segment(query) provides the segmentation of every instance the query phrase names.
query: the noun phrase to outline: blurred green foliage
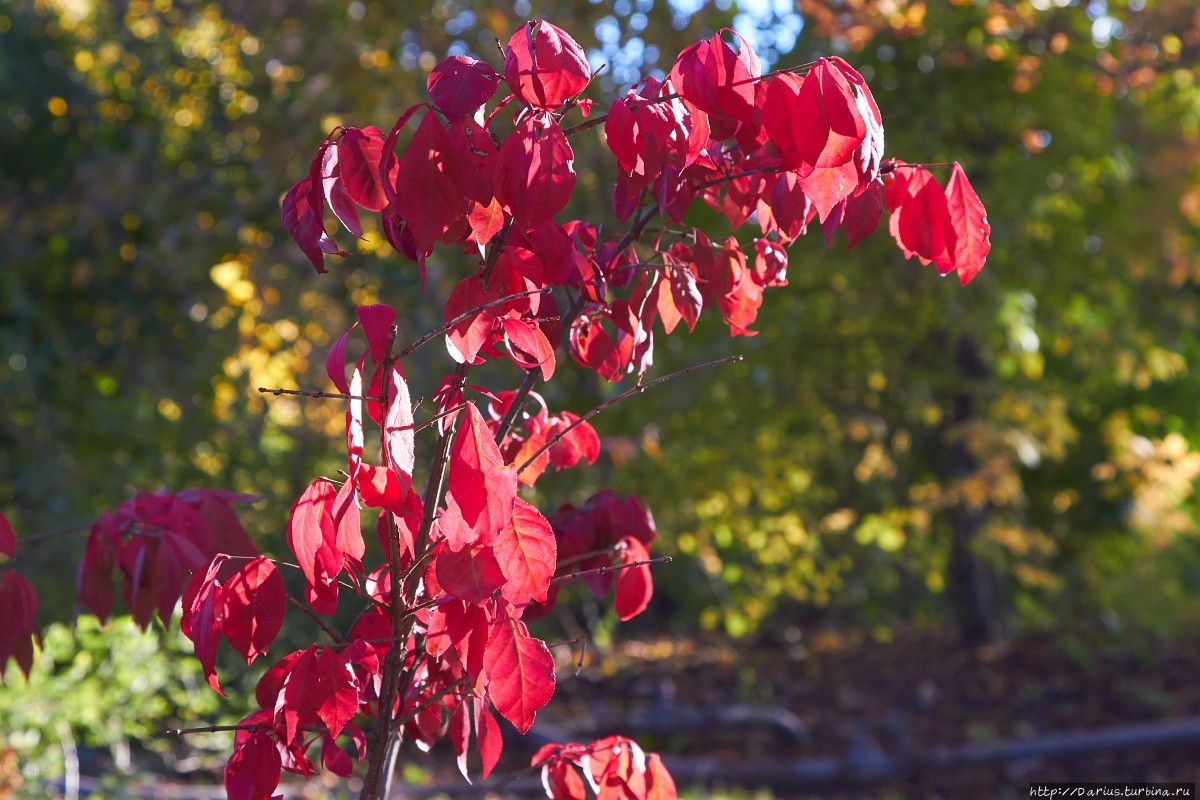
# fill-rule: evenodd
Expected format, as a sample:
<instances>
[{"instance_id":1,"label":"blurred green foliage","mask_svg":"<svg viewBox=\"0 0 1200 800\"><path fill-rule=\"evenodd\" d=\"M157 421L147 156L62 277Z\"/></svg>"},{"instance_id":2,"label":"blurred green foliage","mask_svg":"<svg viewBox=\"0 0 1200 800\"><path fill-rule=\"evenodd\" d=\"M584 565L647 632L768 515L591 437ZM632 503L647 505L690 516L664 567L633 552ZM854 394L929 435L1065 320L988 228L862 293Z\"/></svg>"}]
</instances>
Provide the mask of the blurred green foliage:
<instances>
[{"instance_id":1,"label":"blurred green foliage","mask_svg":"<svg viewBox=\"0 0 1200 800\"><path fill-rule=\"evenodd\" d=\"M160 773L164 765L174 771L219 768L227 757L233 736L227 733L182 738L166 736L167 729L235 723L244 715L239 707L209 690L190 643L174 624L169 632L154 627L143 633L128 619L114 621L102 629L94 617L81 617L76 628L56 622L44 630L44 648L39 652L27 684L0 694L0 749L11 746L19 752L21 777L35 797L45 782L64 777L68 752L85 775L103 773L131 778L141 769Z\"/></svg>"},{"instance_id":2,"label":"blurred green foliage","mask_svg":"<svg viewBox=\"0 0 1200 800\"><path fill-rule=\"evenodd\" d=\"M851 252L811 236L791 252L790 287L768 293L755 339L731 341L716 318L658 345L659 371L739 351L747 361L648 393L597 419L607 451L595 470L546 479L538 494L544 509L607 485L644 495L677 562L658 573L658 615L644 624L751 631L774 613L799 621L840 620L884 626L945 621L956 534L993 577L1018 626L1103 618L1109 625L1195 631L1178 598L1194 597L1196 446L1196 227L1200 222L1198 24L1187 3L803 2L804 30L792 11L748 2L483 3L440 0L415 15L380 4L274 0L244 5L163 0L0 0L0 210L7 250L0 280L1 505L25 535L85 522L139 488L215 485L264 495L248 524L264 548L281 553L287 507L312 475L337 469L342 413L335 405L259 396L256 388L324 386L322 355L362 302L397 304L407 339L435 326L446 289L468 266L456 255L439 251L422 295L416 273L370 228L353 257L328 276L314 276L277 222L278 197L302 175L323 134L340 122L388 127L400 109L423 98L424 74L446 53L470 51L496 62L495 45L529 15L558 21L607 65L598 91L612 93L639 72L668 68L676 51L722 25L736 24L784 65L838 51L866 74L884 111L889 154L915 161L962 160L990 211L994 248L987 270L965 290L901 259L883 230ZM22 545L19 566L33 574L49 618L63 618L73 601L61 564L82 550L82 537ZM582 195L572 214L608 221L608 206L586 207L612 177L599 134L578 141ZM580 413L613 390L566 364L547 399ZM414 356L415 394L428 397L449 361L433 346ZM511 370L495 369L480 376L496 389L516 382ZM720 236L726 223L705 208L693 220Z\"/></svg>"}]
</instances>

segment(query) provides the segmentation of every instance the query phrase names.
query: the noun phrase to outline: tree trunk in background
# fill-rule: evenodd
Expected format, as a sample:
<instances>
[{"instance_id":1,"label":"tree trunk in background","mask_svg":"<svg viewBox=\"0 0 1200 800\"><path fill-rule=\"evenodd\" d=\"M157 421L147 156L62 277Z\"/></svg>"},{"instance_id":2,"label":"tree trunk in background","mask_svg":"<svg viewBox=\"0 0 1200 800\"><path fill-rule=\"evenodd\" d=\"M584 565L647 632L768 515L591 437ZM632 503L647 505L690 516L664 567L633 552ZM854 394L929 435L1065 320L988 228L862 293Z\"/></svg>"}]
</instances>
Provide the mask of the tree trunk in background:
<instances>
[{"instance_id":1,"label":"tree trunk in background","mask_svg":"<svg viewBox=\"0 0 1200 800\"><path fill-rule=\"evenodd\" d=\"M977 646L1001 640L1004 633L1004 603L1001 579L994 570L976 551L980 531L986 518L986 508L973 508L961 502L950 510L952 537L948 573L948 587L962 643L968 646ZM970 387L989 374L987 368L980 358L975 344L968 336L958 341L955 356L956 365L965 386ZM973 473L978 467L974 456L960 440L953 445L950 463L950 476L955 479L961 479ZM958 428L971 419L973 412L972 392L968 389L954 396L953 428Z\"/></svg>"}]
</instances>

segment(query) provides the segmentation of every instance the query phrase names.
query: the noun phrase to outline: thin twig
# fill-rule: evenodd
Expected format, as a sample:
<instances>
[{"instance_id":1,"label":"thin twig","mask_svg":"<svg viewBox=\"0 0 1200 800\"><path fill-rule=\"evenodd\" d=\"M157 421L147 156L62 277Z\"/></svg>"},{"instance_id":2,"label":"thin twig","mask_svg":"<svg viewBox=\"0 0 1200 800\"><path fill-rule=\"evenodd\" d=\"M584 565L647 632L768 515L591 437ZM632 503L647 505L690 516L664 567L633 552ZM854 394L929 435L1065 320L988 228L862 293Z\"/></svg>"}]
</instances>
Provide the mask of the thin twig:
<instances>
[{"instance_id":1,"label":"thin twig","mask_svg":"<svg viewBox=\"0 0 1200 800\"><path fill-rule=\"evenodd\" d=\"M652 559L626 563L609 565L592 569L580 571L550 579L550 584L555 585L566 582L580 577L597 574L603 574L645 565L672 563L673 558L669 556L663 556Z\"/></svg>"},{"instance_id":2,"label":"thin twig","mask_svg":"<svg viewBox=\"0 0 1200 800\"><path fill-rule=\"evenodd\" d=\"M16 540L18 546L21 546L69 534L87 532L91 529L93 523L75 523L77 524L66 525L29 535L18 535Z\"/></svg>"},{"instance_id":3,"label":"thin twig","mask_svg":"<svg viewBox=\"0 0 1200 800\"><path fill-rule=\"evenodd\" d=\"M414 432L418 432L430 426L439 420L463 410L467 405L465 403L439 413L433 416L428 420L420 425L413 428Z\"/></svg>"},{"instance_id":4,"label":"thin twig","mask_svg":"<svg viewBox=\"0 0 1200 800\"><path fill-rule=\"evenodd\" d=\"M908 163L900 164L890 160L880 165L880 174L886 174L898 169L923 167L926 168L953 168L957 162Z\"/></svg>"},{"instance_id":5,"label":"thin twig","mask_svg":"<svg viewBox=\"0 0 1200 800\"><path fill-rule=\"evenodd\" d=\"M244 725L216 725L190 728L170 729L163 732L167 735L176 736L204 733L226 732L233 731L242 731L269 730L272 726L264 724L248 724Z\"/></svg>"},{"instance_id":6,"label":"thin twig","mask_svg":"<svg viewBox=\"0 0 1200 800\"><path fill-rule=\"evenodd\" d=\"M287 595L288 602L298 608L316 622L321 629L329 636L334 643L341 643L341 637L330 627L309 607L291 595Z\"/></svg>"},{"instance_id":7,"label":"thin twig","mask_svg":"<svg viewBox=\"0 0 1200 800\"><path fill-rule=\"evenodd\" d=\"M573 429L610 407L633 395L642 393L649 388L693 372L725 364L742 361L742 356L736 355L687 367L644 383L639 383L618 395L600 404L562 429L526 460L517 470L518 475L534 463L536 459L567 435Z\"/></svg>"},{"instance_id":8,"label":"thin twig","mask_svg":"<svg viewBox=\"0 0 1200 800\"><path fill-rule=\"evenodd\" d=\"M346 393L320 391L312 390L295 390L280 388L257 387L259 392L276 396L285 395L298 396L315 399L365 400L371 402L381 402L381 397L354 395Z\"/></svg>"},{"instance_id":9,"label":"thin twig","mask_svg":"<svg viewBox=\"0 0 1200 800\"><path fill-rule=\"evenodd\" d=\"M505 303L515 299L552 292L553 287L546 287L539 289L511 294L484 303L460 314L439 328L427 333L402 350L399 354L399 358L403 358L436 337L445 333L456 325L491 307Z\"/></svg>"}]
</instances>

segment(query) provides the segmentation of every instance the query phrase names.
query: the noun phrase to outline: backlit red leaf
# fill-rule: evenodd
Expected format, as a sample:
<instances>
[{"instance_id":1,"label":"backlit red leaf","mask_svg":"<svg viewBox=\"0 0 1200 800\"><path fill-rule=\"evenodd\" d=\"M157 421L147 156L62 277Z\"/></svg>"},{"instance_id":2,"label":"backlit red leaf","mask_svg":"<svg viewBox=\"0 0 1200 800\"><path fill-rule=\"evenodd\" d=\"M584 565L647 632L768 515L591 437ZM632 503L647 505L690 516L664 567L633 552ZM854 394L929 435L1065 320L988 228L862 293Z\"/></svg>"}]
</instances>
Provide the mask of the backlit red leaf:
<instances>
[{"instance_id":1,"label":"backlit red leaf","mask_svg":"<svg viewBox=\"0 0 1200 800\"><path fill-rule=\"evenodd\" d=\"M227 581L220 595L221 603L220 618L221 628L231 645L249 664L265 653L280 631L284 620L287 598L283 580L272 561L262 556L248 562Z\"/></svg>"},{"instance_id":2,"label":"backlit red leaf","mask_svg":"<svg viewBox=\"0 0 1200 800\"><path fill-rule=\"evenodd\" d=\"M249 733L245 739L238 742L224 769L224 784L229 800L267 800L273 796L281 775L282 760L275 743L268 731L259 729Z\"/></svg>"},{"instance_id":3,"label":"backlit red leaf","mask_svg":"<svg viewBox=\"0 0 1200 800\"><path fill-rule=\"evenodd\" d=\"M222 615L224 610L223 589L216 575L225 559L221 556L216 556L206 569L196 571L184 590L182 600L181 632L193 642L195 655L202 667L207 681L214 690L223 695L215 670L215 659L222 631Z\"/></svg>"},{"instance_id":4,"label":"backlit red leaf","mask_svg":"<svg viewBox=\"0 0 1200 800\"><path fill-rule=\"evenodd\" d=\"M906 173L905 192L901 195L899 208L894 212L889 222L890 231L907 257L916 255L923 264L933 263L942 275L954 270L954 262L948 248L955 244L947 238L953 238L955 232L949 226L949 212L946 194L929 170L924 167L918 166L901 170Z\"/></svg>"},{"instance_id":5,"label":"backlit red leaf","mask_svg":"<svg viewBox=\"0 0 1200 800\"><path fill-rule=\"evenodd\" d=\"M342 185L348 197L361 207L371 211L381 211L388 203L381 175L381 166L385 137L378 128L370 126L365 128L346 128L337 143L338 165ZM394 162L390 168L389 175L394 181L398 167Z\"/></svg>"},{"instance_id":6,"label":"backlit red leaf","mask_svg":"<svg viewBox=\"0 0 1200 800\"><path fill-rule=\"evenodd\" d=\"M504 141L498 153L493 182L495 196L505 210L526 228L534 228L549 220L567 204L575 184L576 176L573 166L574 153L559 124L548 114L528 114Z\"/></svg>"},{"instance_id":7,"label":"backlit red leaf","mask_svg":"<svg viewBox=\"0 0 1200 800\"><path fill-rule=\"evenodd\" d=\"M990 249L990 227L984 206L970 184L960 164L955 162L945 192L947 200L948 225L954 234L952 260L962 285L966 285L982 268Z\"/></svg>"},{"instance_id":8,"label":"backlit red leaf","mask_svg":"<svg viewBox=\"0 0 1200 800\"><path fill-rule=\"evenodd\" d=\"M395 199L392 205L406 223L413 237L419 261L431 252L433 244L441 238L455 221L466 214L467 206L460 188L456 151L445 129L435 113L427 112L400 160L395 182Z\"/></svg>"},{"instance_id":9,"label":"backlit red leaf","mask_svg":"<svg viewBox=\"0 0 1200 800\"><path fill-rule=\"evenodd\" d=\"M591 74L586 55L577 42L560 28L542 20L526 22L509 40L505 55L504 74L510 89L524 102L537 108L550 111L556 109L587 86Z\"/></svg>"},{"instance_id":10,"label":"backlit red leaf","mask_svg":"<svg viewBox=\"0 0 1200 800\"><path fill-rule=\"evenodd\" d=\"M488 544L511 520L516 496L517 480L514 467L507 466L488 428L474 404L468 404L460 418L459 428L451 445L448 482L449 492L460 510L466 523L483 543Z\"/></svg>"},{"instance_id":11,"label":"backlit red leaf","mask_svg":"<svg viewBox=\"0 0 1200 800\"><path fill-rule=\"evenodd\" d=\"M614 607L620 620L626 621L640 614L648 605L653 595L653 584L649 564L641 565L618 570L614 581L615 593ZM620 541L623 546L621 564L631 564L649 560L650 556L644 544L636 538L626 536Z\"/></svg>"},{"instance_id":12,"label":"backlit red leaf","mask_svg":"<svg viewBox=\"0 0 1200 800\"><path fill-rule=\"evenodd\" d=\"M437 581L443 590L453 597L472 603L479 603L490 597L505 584L505 576L498 563L491 547L478 544L460 551L454 551L444 546L438 552L434 561Z\"/></svg>"},{"instance_id":13,"label":"backlit red leaf","mask_svg":"<svg viewBox=\"0 0 1200 800\"><path fill-rule=\"evenodd\" d=\"M339 253L338 249L332 242L324 231L322 219L322 209L311 205L310 178L305 178L292 187L284 197L281 209L281 219L285 228L312 264L318 273L325 273L324 253Z\"/></svg>"},{"instance_id":14,"label":"backlit red leaf","mask_svg":"<svg viewBox=\"0 0 1200 800\"><path fill-rule=\"evenodd\" d=\"M511 521L501 532L493 544L494 555L506 580L502 588L503 597L514 605L521 605L530 601L545 602L550 581L557 564L556 541L548 521L535 507L518 497L514 505L514 511Z\"/></svg>"},{"instance_id":15,"label":"backlit red leaf","mask_svg":"<svg viewBox=\"0 0 1200 800\"><path fill-rule=\"evenodd\" d=\"M494 95L499 81L494 69L488 63L463 55L447 57L432 70L427 80L427 90L434 105L450 120L472 114Z\"/></svg>"},{"instance_id":16,"label":"backlit red leaf","mask_svg":"<svg viewBox=\"0 0 1200 800\"><path fill-rule=\"evenodd\" d=\"M488 680L488 694L497 711L523 734L532 726L536 712L550 700L555 688L554 659L544 642L529 635L524 623L505 614L491 626L484 657L483 667Z\"/></svg>"},{"instance_id":17,"label":"backlit red leaf","mask_svg":"<svg viewBox=\"0 0 1200 800\"><path fill-rule=\"evenodd\" d=\"M383 452L385 464L397 473L412 476L415 462L415 442L414 423L409 390L402 371L398 363L392 365L388 372L387 381L388 404L383 425Z\"/></svg>"}]
</instances>

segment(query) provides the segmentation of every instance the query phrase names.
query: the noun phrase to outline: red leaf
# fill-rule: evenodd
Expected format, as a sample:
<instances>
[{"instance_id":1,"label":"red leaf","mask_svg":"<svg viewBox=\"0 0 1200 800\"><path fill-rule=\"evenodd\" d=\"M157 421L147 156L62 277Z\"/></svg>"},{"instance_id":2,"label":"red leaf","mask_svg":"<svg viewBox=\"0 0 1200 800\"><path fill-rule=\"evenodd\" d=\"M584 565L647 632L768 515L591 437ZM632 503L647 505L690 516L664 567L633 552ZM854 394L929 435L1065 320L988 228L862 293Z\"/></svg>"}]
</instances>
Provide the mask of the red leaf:
<instances>
[{"instance_id":1,"label":"red leaf","mask_svg":"<svg viewBox=\"0 0 1200 800\"><path fill-rule=\"evenodd\" d=\"M527 229L538 227L567 205L577 177L573 167L574 153L559 124L548 114L528 114L500 146L493 178L493 190L502 207L519 223Z\"/></svg>"},{"instance_id":2,"label":"red leaf","mask_svg":"<svg viewBox=\"0 0 1200 800\"><path fill-rule=\"evenodd\" d=\"M736 238L730 237L717 256L713 279L716 304L730 328L731 335L758 335L748 327L753 324L762 301L762 289L754 280Z\"/></svg>"},{"instance_id":3,"label":"red leaf","mask_svg":"<svg viewBox=\"0 0 1200 800\"><path fill-rule=\"evenodd\" d=\"M311 194L310 189L312 184L309 178L305 178L290 189L283 199L281 211L281 217L284 227L312 264L318 273L328 272L324 265L324 253L343 255L324 231L321 207L314 207L310 204Z\"/></svg>"},{"instance_id":4,"label":"red leaf","mask_svg":"<svg viewBox=\"0 0 1200 800\"><path fill-rule=\"evenodd\" d=\"M113 571L120 540L116 522L109 514L105 514L93 525L88 538L84 555L77 572L77 603L83 608L99 617L102 622L111 614L115 599L113 583Z\"/></svg>"},{"instance_id":5,"label":"red leaf","mask_svg":"<svg viewBox=\"0 0 1200 800\"><path fill-rule=\"evenodd\" d=\"M966 285L982 268L990 249L990 227L984 206L970 184L960 164L955 162L945 192L947 199L949 229L954 233L951 257L962 285Z\"/></svg>"},{"instance_id":6,"label":"red leaf","mask_svg":"<svg viewBox=\"0 0 1200 800\"><path fill-rule=\"evenodd\" d=\"M577 42L561 29L545 21L537 20L525 23L508 41L504 66L505 79L511 90L525 103L547 111L556 110L571 97L582 91L588 84L591 74L586 55Z\"/></svg>"},{"instance_id":7,"label":"red leaf","mask_svg":"<svg viewBox=\"0 0 1200 800\"><path fill-rule=\"evenodd\" d=\"M365 358L360 359L353 372L352 377L347 393L354 396L348 401L346 416L346 438L348 462L348 474L352 481L358 481L358 473L363 461L363 453L365 444L363 424L363 399L354 399L363 397L362 369Z\"/></svg>"},{"instance_id":8,"label":"red leaf","mask_svg":"<svg viewBox=\"0 0 1200 800\"><path fill-rule=\"evenodd\" d=\"M36 621L37 597L32 585L25 577L11 570L0 571L0 628L0 680L3 679L9 658L14 658L22 671L28 679L33 661L33 641L41 642L40 631Z\"/></svg>"},{"instance_id":9,"label":"red leaf","mask_svg":"<svg viewBox=\"0 0 1200 800\"><path fill-rule=\"evenodd\" d=\"M473 239L481 250L504 227L505 216L498 202L493 198L487 206L483 205L477 202L473 202L468 216L468 220L472 231Z\"/></svg>"},{"instance_id":10,"label":"red leaf","mask_svg":"<svg viewBox=\"0 0 1200 800\"><path fill-rule=\"evenodd\" d=\"M545 602L550 582L557 565L556 540L548 521L535 507L517 497L512 519L492 545L500 569L507 581L502 588L502 595L510 603L517 606L533 601Z\"/></svg>"},{"instance_id":11,"label":"red leaf","mask_svg":"<svg viewBox=\"0 0 1200 800\"><path fill-rule=\"evenodd\" d=\"M388 373L388 405L384 419L383 438L383 452L385 464L398 473L412 477L415 461L415 440L414 423L409 390L401 369L398 364L393 364Z\"/></svg>"},{"instance_id":12,"label":"red leaf","mask_svg":"<svg viewBox=\"0 0 1200 800\"><path fill-rule=\"evenodd\" d=\"M348 754L336 743L332 737L324 737L322 741L321 756L322 765L332 773L344 778L351 777L353 770L353 764Z\"/></svg>"},{"instance_id":13,"label":"red leaf","mask_svg":"<svg viewBox=\"0 0 1200 800\"><path fill-rule=\"evenodd\" d=\"M374 363L379 364L386 358L391 329L395 321L396 314L393 308L385 304L375 304L356 307L356 313L362 327L364 335L367 341L369 352Z\"/></svg>"},{"instance_id":14,"label":"red leaf","mask_svg":"<svg viewBox=\"0 0 1200 800\"><path fill-rule=\"evenodd\" d=\"M465 216L468 207L459 187L457 159L454 145L436 114L427 112L400 160L395 185L395 198L392 205L404 220L412 234L420 261L432 251L432 247L458 218Z\"/></svg>"},{"instance_id":15,"label":"red leaf","mask_svg":"<svg viewBox=\"0 0 1200 800\"><path fill-rule=\"evenodd\" d=\"M634 567L628 567L615 573L615 599L614 606L620 620L626 621L640 614L648 605L653 595L653 584L649 564L644 564ZM621 543L624 547L621 563L626 564L649 560L650 556L644 544L636 538L626 536L621 539Z\"/></svg>"},{"instance_id":16,"label":"red leaf","mask_svg":"<svg viewBox=\"0 0 1200 800\"><path fill-rule=\"evenodd\" d=\"M777 243L766 239L756 238L754 242L756 254L753 276L758 284L765 287L787 286L786 272L788 263L787 251Z\"/></svg>"},{"instance_id":17,"label":"red leaf","mask_svg":"<svg viewBox=\"0 0 1200 800\"><path fill-rule=\"evenodd\" d=\"M462 514L463 519L475 533L477 539L487 545L512 519L517 483L515 468L507 466L488 428L474 404L468 404L460 418L459 427L451 446L449 463L448 490Z\"/></svg>"},{"instance_id":18,"label":"red leaf","mask_svg":"<svg viewBox=\"0 0 1200 800\"><path fill-rule=\"evenodd\" d=\"M459 322L447 330L446 338L448 350L453 358L460 363L475 363L479 352L485 345L497 323L500 309L496 306L490 306ZM484 285L482 278L475 276L469 276L458 282L447 301L444 312L444 322L448 323L465 313L497 298Z\"/></svg>"},{"instance_id":19,"label":"red leaf","mask_svg":"<svg viewBox=\"0 0 1200 800\"><path fill-rule=\"evenodd\" d=\"M346 229L356 237L361 237L363 233L357 207L344 188L338 161L338 149L335 145L322 148L321 179L324 200L334 212L336 216Z\"/></svg>"},{"instance_id":20,"label":"red leaf","mask_svg":"<svg viewBox=\"0 0 1200 800\"><path fill-rule=\"evenodd\" d=\"M544 762L542 769L542 781L548 796L552 800L587 800L588 795L585 783L579 772L571 762L565 759L555 758Z\"/></svg>"},{"instance_id":21,"label":"red leaf","mask_svg":"<svg viewBox=\"0 0 1200 800\"><path fill-rule=\"evenodd\" d=\"M490 546L478 545L458 551L451 550L445 546L437 553L434 561L437 581L443 590L453 597L472 603L479 603L489 598L505 584L505 577Z\"/></svg>"},{"instance_id":22,"label":"red leaf","mask_svg":"<svg viewBox=\"0 0 1200 800\"><path fill-rule=\"evenodd\" d=\"M899 207L893 214L889 224L890 231L907 257L916 255L923 264L933 263L942 275L955 270L947 239L954 236L953 228L948 230L949 212L946 194L929 170L924 167L905 168L907 175L906 191Z\"/></svg>"},{"instance_id":23,"label":"red leaf","mask_svg":"<svg viewBox=\"0 0 1200 800\"><path fill-rule=\"evenodd\" d=\"M0 511L0 553L10 558L15 557L16 543L15 531L6 516Z\"/></svg>"},{"instance_id":24,"label":"red leaf","mask_svg":"<svg viewBox=\"0 0 1200 800\"><path fill-rule=\"evenodd\" d=\"M529 636L525 624L507 614L492 624L484 656L483 668L488 680L488 694L497 711L523 734L532 726L536 712L550 700L555 688L554 660L544 641Z\"/></svg>"},{"instance_id":25,"label":"red leaf","mask_svg":"<svg viewBox=\"0 0 1200 800\"><path fill-rule=\"evenodd\" d=\"M474 704L476 709L475 720L476 740L482 763L482 778L486 780L489 776L497 763L503 748L503 740L499 726L495 718L482 702L476 701Z\"/></svg>"},{"instance_id":26,"label":"red leaf","mask_svg":"<svg viewBox=\"0 0 1200 800\"><path fill-rule=\"evenodd\" d=\"M336 547L337 536L333 515L334 502L338 492L333 483L325 479L317 479L305 490L292 509L287 528L288 542L312 592L323 601L323 608L336 607L337 586L336 577L341 570L344 555Z\"/></svg>"},{"instance_id":27,"label":"red leaf","mask_svg":"<svg viewBox=\"0 0 1200 800\"><path fill-rule=\"evenodd\" d=\"M284 681L275 709L277 715L282 713L289 741L294 738L299 727L320 722L325 724L331 737L338 736L358 709L359 690L355 674L339 651L329 648L319 648L313 644L296 659Z\"/></svg>"},{"instance_id":28,"label":"red leaf","mask_svg":"<svg viewBox=\"0 0 1200 800\"><path fill-rule=\"evenodd\" d=\"M452 746L456 755L456 761L461 774L468 783L472 783L468 768L468 758L471 730L471 716L468 701L463 701L456 705L449 722L449 732Z\"/></svg>"},{"instance_id":29,"label":"red leaf","mask_svg":"<svg viewBox=\"0 0 1200 800\"><path fill-rule=\"evenodd\" d=\"M884 187L881 180L876 179L869 184L865 191L847 200L842 225L843 230L851 248L875 230L882 215Z\"/></svg>"},{"instance_id":30,"label":"red leaf","mask_svg":"<svg viewBox=\"0 0 1200 800\"><path fill-rule=\"evenodd\" d=\"M817 168L837 167L852 161L855 151L867 136L867 125L858 108L857 101L844 74L825 59L819 59L803 79L787 73L775 76L767 90L762 112L763 124L770 138L780 148L785 168L798 171L803 175Z\"/></svg>"},{"instance_id":31,"label":"red leaf","mask_svg":"<svg viewBox=\"0 0 1200 800\"><path fill-rule=\"evenodd\" d=\"M447 57L432 70L427 80L427 90L434 105L450 120L472 114L494 96L500 78L488 63L463 55Z\"/></svg>"},{"instance_id":32,"label":"red leaf","mask_svg":"<svg viewBox=\"0 0 1200 800\"><path fill-rule=\"evenodd\" d=\"M505 317L501 322L507 350L514 363L525 369L535 369L540 367L543 381L549 381L554 373L555 365L554 349L540 328L534 323L527 320Z\"/></svg>"},{"instance_id":33,"label":"red leaf","mask_svg":"<svg viewBox=\"0 0 1200 800\"><path fill-rule=\"evenodd\" d=\"M370 126L365 128L346 128L337 143L338 165L342 185L350 199L360 206L371 211L381 211L388 203L381 176L381 165L384 149L384 135L378 128ZM393 163L388 176L394 181L399 166Z\"/></svg>"},{"instance_id":34,"label":"red leaf","mask_svg":"<svg viewBox=\"0 0 1200 800\"><path fill-rule=\"evenodd\" d=\"M799 186L814 205L822 222L828 218L830 213L839 203L853 195L858 185L858 172L853 163L847 162L839 166L827 168L817 168L799 180Z\"/></svg>"},{"instance_id":35,"label":"red leaf","mask_svg":"<svg viewBox=\"0 0 1200 800\"><path fill-rule=\"evenodd\" d=\"M180 624L181 632L193 642L195 656L202 666L207 682L218 693L224 695L215 672L215 659L222 631L223 597L224 590L217 578L218 571L225 560L223 556L218 555L209 564L205 571L196 571L184 590L182 598L182 616Z\"/></svg>"},{"instance_id":36,"label":"red leaf","mask_svg":"<svg viewBox=\"0 0 1200 800\"><path fill-rule=\"evenodd\" d=\"M270 800L280 780L282 762L280 754L268 731L259 729L252 732L243 740L238 742L226 765L224 772L224 784L229 800Z\"/></svg>"},{"instance_id":37,"label":"red leaf","mask_svg":"<svg viewBox=\"0 0 1200 800\"><path fill-rule=\"evenodd\" d=\"M702 41L683 50L676 59L670 74L671 83L684 98L708 114L748 123L753 119L755 104L755 88L753 80L761 75L761 67L753 51L740 35L727 29L721 29L708 41ZM724 32L732 32L740 44L737 53L721 38Z\"/></svg>"},{"instance_id":38,"label":"red leaf","mask_svg":"<svg viewBox=\"0 0 1200 800\"><path fill-rule=\"evenodd\" d=\"M283 580L272 561L261 556L246 564L227 581L220 595L221 607L219 614L221 628L233 648L250 664L259 656L265 653L280 631L284 620L287 598Z\"/></svg>"},{"instance_id":39,"label":"red leaf","mask_svg":"<svg viewBox=\"0 0 1200 800\"><path fill-rule=\"evenodd\" d=\"M552 446L548 453L553 464L559 469L570 468L583 460L592 465L598 456L600 449L600 441L595 429L588 422L583 422L569 429L566 435ZM571 412L564 411L550 419L551 424L546 438L554 437L580 418Z\"/></svg>"},{"instance_id":40,"label":"red leaf","mask_svg":"<svg viewBox=\"0 0 1200 800\"><path fill-rule=\"evenodd\" d=\"M346 481L340 488L334 499L331 510L334 535L334 550L342 555L343 560L357 570L361 571L362 566L361 562L365 547L361 531L361 515L356 501L353 481Z\"/></svg>"},{"instance_id":41,"label":"red leaf","mask_svg":"<svg viewBox=\"0 0 1200 800\"><path fill-rule=\"evenodd\" d=\"M648 753L646 763L647 791L644 800L677 800L677 789L672 777L657 753Z\"/></svg>"}]
</instances>

